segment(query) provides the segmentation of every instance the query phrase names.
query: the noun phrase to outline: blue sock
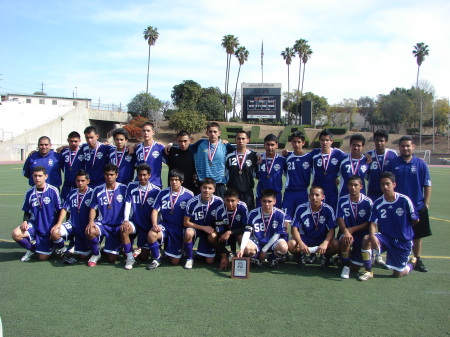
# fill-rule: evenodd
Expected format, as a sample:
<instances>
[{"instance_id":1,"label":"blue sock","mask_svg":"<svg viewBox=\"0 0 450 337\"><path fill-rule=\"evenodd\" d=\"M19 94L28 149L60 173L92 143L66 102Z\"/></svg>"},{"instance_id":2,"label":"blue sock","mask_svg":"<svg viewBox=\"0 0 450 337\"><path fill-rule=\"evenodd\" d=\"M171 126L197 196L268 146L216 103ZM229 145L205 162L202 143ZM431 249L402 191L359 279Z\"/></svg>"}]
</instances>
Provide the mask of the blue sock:
<instances>
[{"instance_id":1,"label":"blue sock","mask_svg":"<svg viewBox=\"0 0 450 337\"><path fill-rule=\"evenodd\" d=\"M124 253L130 253L132 251L132 247L131 243L127 243L129 244L122 244L123 249Z\"/></svg>"},{"instance_id":2,"label":"blue sock","mask_svg":"<svg viewBox=\"0 0 450 337\"><path fill-rule=\"evenodd\" d=\"M96 237L90 240L87 240L87 244L90 248L92 255L98 255L100 254L98 245L99 241L99 237Z\"/></svg>"},{"instance_id":3,"label":"blue sock","mask_svg":"<svg viewBox=\"0 0 450 337\"><path fill-rule=\"evenodd\" d=\"M154 242L149 244L149 249L154 260L155 259L160 259L160 252L158 240Z\"/></svg>"},{"instance_id":4,"label":"blue sock","mask_svg":"<svg viewBox=\"0 0 450 337\"><path fill-rule=\"evenodd\" d=\"M184 249L185 249L186 258L189 259L193 259L193 242L188 242L190 243L185 243Z\"/></svg>"},{"instance_id":5,"label":"blue sock","mask_svg":"<svg viewBox=\"0 0 450 337\"><path fill-rule=\"evenodd\" d=\"M268 261L272 261L276 259L277 258L276 254L272 252L273 253L269 254L268 259L267 257Z\"/></svg>"},{"instance_id":6,"label":"blue sock","mask_svg":"<svg viewBox=\"0 0 450 337\"><path fill-rule=\"evenodd\" d=\"M59 249L64 247L64 244L65 242L63 238L61 238L52 242L54 243L55 247Z\"/></svg>"},{"instance_id":7,"label":"blue sock","mask_svg":"<svg viewBox=\"0 0 450 337\"><path fill-rule=\"evenodd\" d=\"M16 242L22 247L33 252L35 252L35 247L31 242L29 238L27 237L28 238L24 238L19 241Z\"/></svg>"}]
</instances>

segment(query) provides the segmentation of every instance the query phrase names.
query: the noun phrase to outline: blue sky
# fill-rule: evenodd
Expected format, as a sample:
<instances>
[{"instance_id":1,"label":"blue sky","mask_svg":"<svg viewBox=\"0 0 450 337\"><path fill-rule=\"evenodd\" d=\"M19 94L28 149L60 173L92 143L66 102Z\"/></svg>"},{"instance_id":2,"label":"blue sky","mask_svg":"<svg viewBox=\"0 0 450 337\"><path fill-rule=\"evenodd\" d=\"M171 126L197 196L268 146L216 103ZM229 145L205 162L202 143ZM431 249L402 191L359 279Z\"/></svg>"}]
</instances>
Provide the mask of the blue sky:
<instances>
[{"instance_id":1,"label":"blue sky","mask_svg":"<svg viewBox=\"0 0 450 337\"><path fill-rule=\"evenodd\" d=\"M239 82L261 82L261 41L264 40L264 82L281 82L287 92L287 67L280 52L302 37L309 41L313 54L306 67L304 90L326 97L330 103L338 103L343 99L386 94L395 87L410 87L415 83L417 66L411 50L418 41L429 45L430 53L421 67L420 76L434 86L437 97L450 97L450 44L449 1L441 0L418 1L414 0L382 1L361 0L335 1L330 0L304 1L229 0L225 1L138 1L68 0L64 1L0 0L0 29L2 33L0 59L0 92L31 93L40 89L40 83L44 81L44 90L48 95L71 96L76 86L78 96L92 98L94 102L127 104L135 94L146 89L148 46L143 37L143 30L150 25L158 28L159 38L152 50L149 91L160 99L169 100L173 86L189 79L196 81L203 87L216 86L224 90L226 54L220 43L224 35L234 34L249 51L249 61L242 66ZM297 87L299 59L295 58L290 68L291 88ZM237 61L233 56L229 87L234 90L238 66Z\"/></svg>"}]
</instances>

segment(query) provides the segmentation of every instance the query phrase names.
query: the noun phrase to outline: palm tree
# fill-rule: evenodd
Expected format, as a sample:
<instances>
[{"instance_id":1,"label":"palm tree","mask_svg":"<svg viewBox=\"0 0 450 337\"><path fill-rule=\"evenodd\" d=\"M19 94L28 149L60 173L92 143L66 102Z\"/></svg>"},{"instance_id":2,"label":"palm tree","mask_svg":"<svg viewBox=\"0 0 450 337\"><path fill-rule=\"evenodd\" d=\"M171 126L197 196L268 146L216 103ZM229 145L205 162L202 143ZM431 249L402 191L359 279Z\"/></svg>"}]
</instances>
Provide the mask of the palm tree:
<instances>
[{"instance_id":1,"label":"palm tree","mask_svg":"<svg viewBox=\"0 0 450 337\"><path fill-rule=\"evenodd\" d=\"M229 80L230 67L231 59L231 55L233 55L235 51L235 50L239 45L238 38L233 35L225 35L222 40L222 47L225 48L227 55L226 77L225 80L225 107L224 118L226 121L226 113L227 99Z\"/></svg>"},{"instance_id":2,"label":"palm tree","mask_svg":"<svg viewBox=\"0 0 450 337\"><path fill-rule=\"evenodd\" d=\"M425 58L425 56L429 56L429 52L428 45L424 45L426 44L422 42L418 43L414 46L414 50L412 52L414 56L416 59L418 66L416 83L416 87L418 87L419 72L421 64L422 64Z\"/></svg>"},{"instance_id":3,"label":"palm tree","mask_svg":"<svg viewBox=\"0 0 450 337\"><path fill-rule=\"evenodd\" d=\"M244 46L239 46L235 52L235 55L238 60L239 64L239 68L236 83L234 95L233 106L233 117L237 116L236 115L235 104L236 106L236 96L238 83L240 72L241 67L248 59L249 52L248 51Z\"/></svg>"},{"instance_id":4,"label":"palm tree","mask_svg":"<svg viewBox=\"0 0 450 337\"><path fill-rule=\"evenodd\" d=\"M304 51L308 41L304 39L300 39L295 41L295 43L293 47L294 51L298 54L299 60L299 74L297 90L296 105L296 115L299 115L298 106L299 108L299 100L300 88L301 76L302 60L304 53Z\"/></svg>"},{"instance_id":5,"label":"palm tree","mask_svg":"<svg viewBox=\"0 0 450 337\"><path fill-rule=\"evenodd\" d=\"M148 26L144 31L143 33L144 35L144 39L147 40L149 48L148 64L147 77L147 83L146 92L148 95L148 88L149 74L150 56L151 46L153 46L156 42L159 36L158 30L157 28L152 26Z\"/></svg>"},{"instance_id":6,"label":"palm tree","mask_svg":"<svg viewBox=\"0 0 450 337\"><path fill-rule=\"evenodd\" d=\"M300 95L302 95L303 91L304 78L305 74L306 64L309 59L310 59L313 52L309 45L306 45L305 48L302 58L303 68L302 84L301 87Z\"/></svg>"},{"instance_id":7,"label":"palm tree","mask_svg":"<svg viewBox=\"0 0 450 337\"><path fill-rule=\"evenodd\" d=\"M287 66L288 66L288 99L289 101L290 93L290 65L292 61L292 57L293 59L295 56L295 52L293 48L287 47L286 47L284 51L281 52L281 55L285 61ZM288 119L290 123L290 114L288 110Z\"/></svg>"}]
</instances>

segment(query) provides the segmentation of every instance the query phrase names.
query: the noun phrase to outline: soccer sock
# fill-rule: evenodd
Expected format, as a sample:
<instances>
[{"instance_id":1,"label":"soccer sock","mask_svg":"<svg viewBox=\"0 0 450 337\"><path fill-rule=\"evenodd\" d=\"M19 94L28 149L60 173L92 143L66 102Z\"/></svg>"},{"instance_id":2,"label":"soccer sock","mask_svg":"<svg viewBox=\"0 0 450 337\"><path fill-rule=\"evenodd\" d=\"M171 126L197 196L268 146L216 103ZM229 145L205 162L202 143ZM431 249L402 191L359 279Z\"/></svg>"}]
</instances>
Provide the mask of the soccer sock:
<instances>
[{"instance_id":1,"label":"soccer sock","mask_svg":"<svg viewBox=\"0 0 450 337\"><path fill-rule=\"evenodd\" d=\"M127 243L129 244L122 244L122 248L127 258L128 259L130 260L134 258L133 255L132 251L132 247L131 243Z\"/></svg>"},{"instance_id":2,"label":"soccer sock","mask_svg":"<svg viewBox=\"0 0 450 337\"><path fill-rule=\"evenodd\" d=\"M406 269L409 271L407 272L408 274L414 269L414 265L412 263L408 263L406 267Z\"/></svg>"},{"instance_id":3,"label":"soccer sock","mask_svg":"<svg viewBox=\"0 0 450 337\"><path fill-rule=\"evenodd\" d=\"M268 259L268 261L272 261L276 259L277 258L276 254L272 252L273 253L269 254Z\"/></svg>"},{"instance_id":4,"label":"soccer sock","mask_svg":"<svg viewBox=\"0 0 450 337\"><path fill-rule=\"evenodd\" d=\"M370 250L366 250L362 249L361 252L364 265L366 271L371 271L372 269L371 251Z\"/></svg>"},{"instance_id":5,"label":"soccer sock","mask_svg":"<svg viewBox=\"0 0 450 337\"><path fill-rule=\"evenodd\" d=\"M186 257L188 259L193 259L193 242L188 242L190 243L185 243L185 247L184 245Z\"/></svg>"},{"instance_id":6,"label":"soccer sock","mask_svg":"<svg viewBox=\"0 0 450 337\"><path fill-rule=\"evenodd\" d=\"M90 240L87 240L87 244L90 248L92 255L98 255L100 254L98 245L99 241L99 237L96 237Z\"/></svg>"},{"instance_id":7,"label":"soccer sock","mask_svg":"<svg viewBox=\"0 0 450 337\"><path fill-rule=\"evenodd\" d=\"M55 240L53 242L55 246L55 247L59 249L64 247L64 242L65 242L63 238L59 238L61 239Z\"/></svg>"},{"instance_id":8,"label":"soccer sock","mask_svg":"<svg viewBox=\"0 0 450 337\"><path fill-rule=\"evenodd\" d=\"M27 237L28 238L24 238L19 241L16 242L22 247L33 252L35 252L35 247L31 242L29 238Z\"/></svg>"},{"instance_id":9,"label":"soccer sock","mask_svg":"<svg viewBox=\"0 0 450 337\"><path fill-rule=\"evenodd\" d=\"M160 259L160 251L158 241L156 241L154 242L149 244L149 249L154 260L155 259Z\"/></svg>"},{"instance_id":10,"label":"soccer sock","mask_svg":"<svg viewBox=\"0 0 450 337\"><path fill-rule=\"evenodd\" d=\"M349 254L350 256L349 252L342 252L341 254L341 258L343 265L343 266L347 266L347 268L350 264L350 259Z\"/></svg>"}]
</instances>

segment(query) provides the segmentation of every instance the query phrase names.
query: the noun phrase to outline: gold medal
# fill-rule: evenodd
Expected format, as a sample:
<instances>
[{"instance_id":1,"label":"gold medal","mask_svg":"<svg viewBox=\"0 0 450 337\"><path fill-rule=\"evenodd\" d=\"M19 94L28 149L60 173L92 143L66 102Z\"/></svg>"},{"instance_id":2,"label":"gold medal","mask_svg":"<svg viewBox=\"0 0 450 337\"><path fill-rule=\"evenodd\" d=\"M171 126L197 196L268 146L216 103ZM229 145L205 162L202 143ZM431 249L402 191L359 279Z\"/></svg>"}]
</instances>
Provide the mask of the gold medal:
<instances>
[{"instance_id":1,"label":"gold medal","mask_svg":"<svg viewBox=\"0 0 450 337\"><path fill-rule=\"evenodd\" d=\"M113 209L112 208L111 205L108 205L107 208L109 210Z\"/></svg>"},{"instance_id":2,"label":"gold medal","mask_svg":"<svg viewBox=\"0 0 450 337\"><path fill-rule=\"evenodd\" d=\"M72 171L72 167L71 168L70 166L69 171Z\"/></svg>"},{"instance_id":3,"label":"gold medal","mask_svg":"<svg viewBox=\"0 0 450 337\"><path fill-rule=\"evenodd\" d=\"M327 172L326 171L322 174L327 175Z\"/></svg>"},{"instance_id":4,"label":"gold medal","mask_svg":"<svg viewBox=\"0 0 450 337\"><path fill-rule=\"evenodd\" d=\"M268 174L267 177L267 179L270 179L270 174Z\"/></svg>"},{"instance_id":5,"label":"gold medal","mask_svg":"<svg viewBox=\"0 0 450 337\"><path fill-rule=\"evenodd\" d=\"M240 176L242 173L241 169L239 172Z\"/></svg>"}]
</instances>

